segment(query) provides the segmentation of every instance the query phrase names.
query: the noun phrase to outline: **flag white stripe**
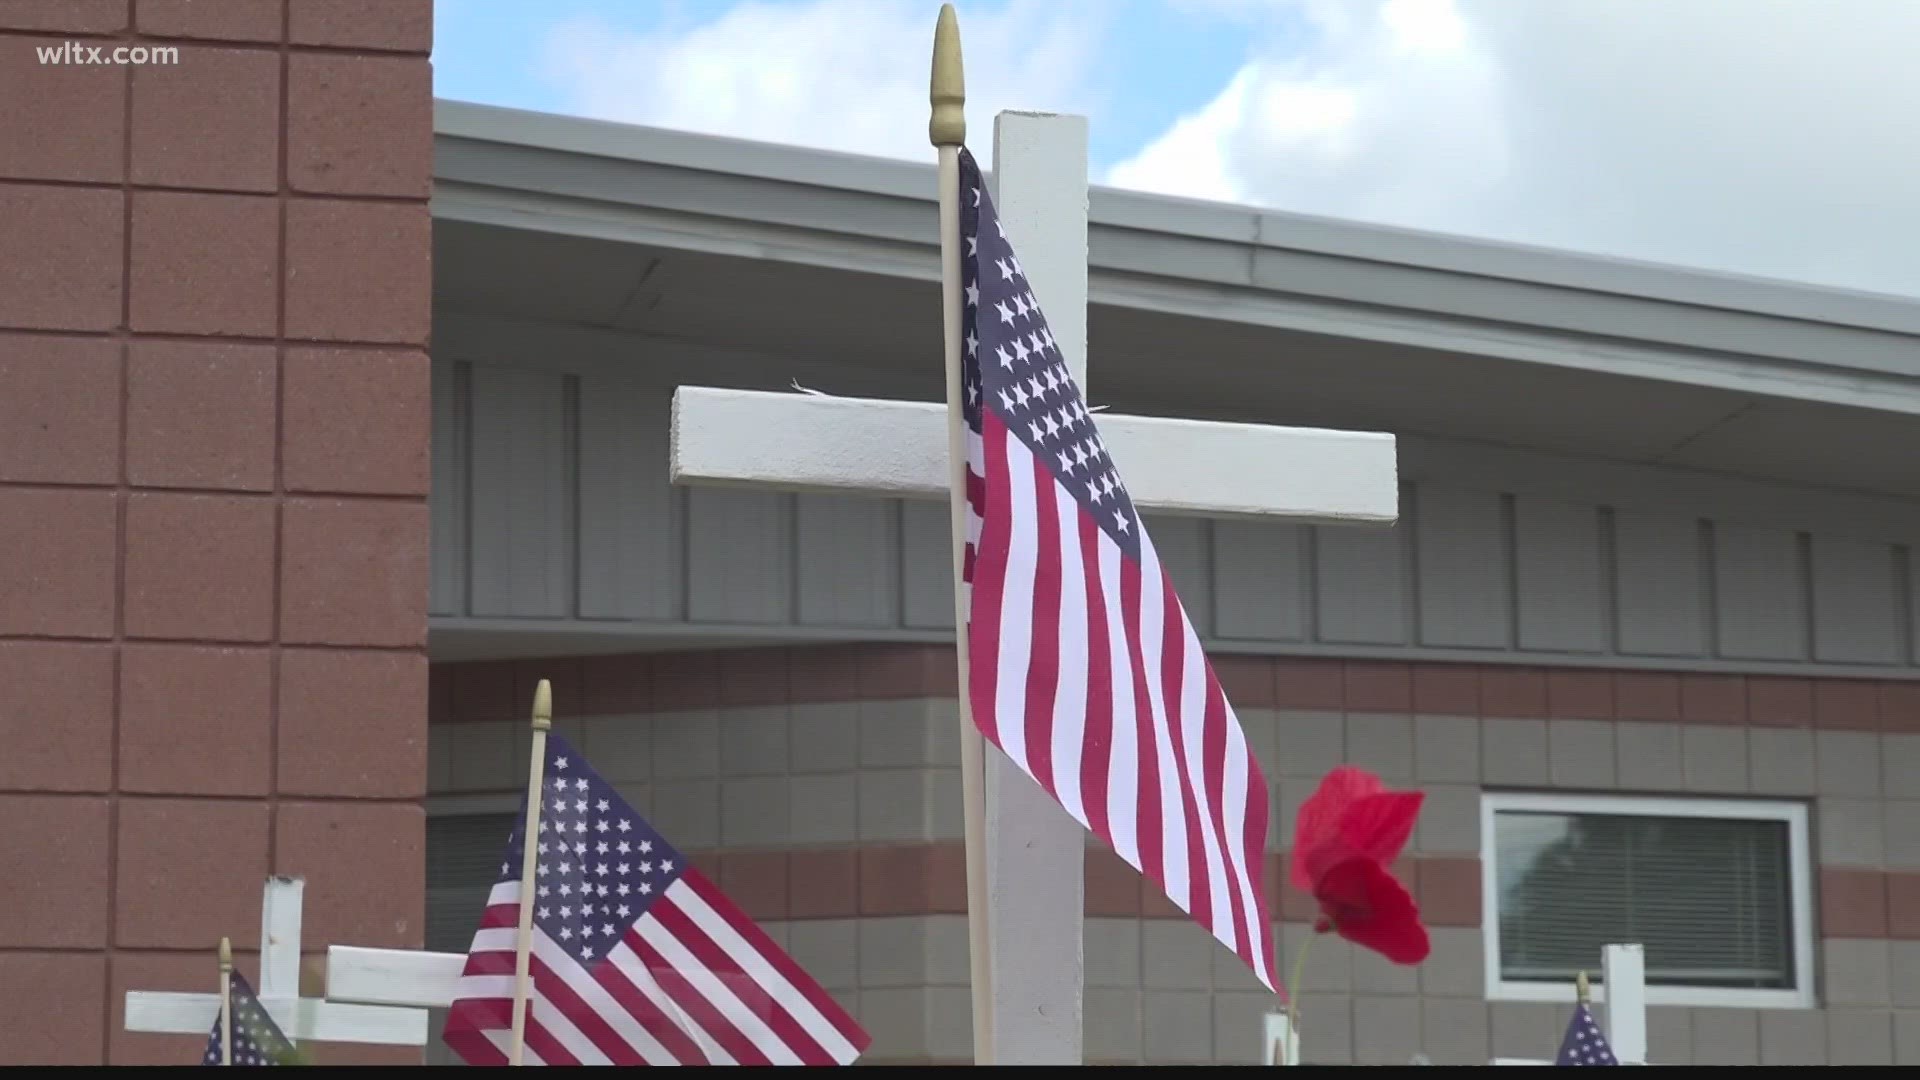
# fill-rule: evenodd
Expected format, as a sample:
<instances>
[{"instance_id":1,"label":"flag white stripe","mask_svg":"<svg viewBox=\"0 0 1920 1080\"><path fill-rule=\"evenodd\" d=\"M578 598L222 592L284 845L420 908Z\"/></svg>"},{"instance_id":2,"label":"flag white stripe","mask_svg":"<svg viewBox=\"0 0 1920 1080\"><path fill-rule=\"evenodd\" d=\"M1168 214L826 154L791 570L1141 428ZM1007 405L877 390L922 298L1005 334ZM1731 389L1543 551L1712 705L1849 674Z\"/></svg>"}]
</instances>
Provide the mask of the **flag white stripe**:
<instances>
[{"instance_id":1,"label":"flag white stripe","mask_svg":"<svg viewBox=\"0 0 1920 1080\"><path fill-rule=\"evenodd\" d=\"M635 924L634 931L676 971L745 1038L775 1065L801 1064L800 1058L721 980L655 919L643 918Z\"/></svg>"},{"instance_id":2,"label":"flag white stripe","mask_svg":"<svg viewBox=\"0 0 1920 1080\"><path fill-rule=\"evenodd\" d=\"M1032 458L1015 439L1005 438L1006 468L1009 491L1009 545L1001 597L1032 597L1038 553L1035 491ZM1025 718L1032 624L1035 614L1030 603L1004 603L1000 607L1000 653L997 671L995 717ZM1023 771L1032 776L1027 757L1024 724L996 730L1002 752Z\"/></svg>"},{"instance_id":3,"label":"flag white stripe","mask_svg":"<svg viewBox=\"0 0 1920 1080\"><path fill-rule=\"evenodd\" d=\"M1167 705L1161 677L1164 629L1163 588L1159 564L1145 536L1141 537L1140 638L1141 669L1145 679L1152 719L1154 767L1158 778L1164 885L1168 896L1182 911L1192 911L1191 883L1187 857L1186 813L1181 791L1179 767L1174 758L1169 736Z\"/></svg>"},{"instance_id":4,"label":"flag white stripe","mask_svg":"<svg viewBox=\"0 0 1920 1080\"><path fill-rule=\"evenodd\" d=\"M1058 481L1050 481L1052 507L1046 508L1056 515L1061 570L1057 652L1058 660L1051 737L1052 779L1056 797L1066 811L1084 825L1087 821L1081 789L1079 764L1085 741L1088 670L1088 616L1080 532L1080 515L1076 501Z\"/></svg>"},{"instance_id":5,"label":"flag white stripe","mask_svg":"<svg viewBox=\"0 0 1920 1080\"><path fill-rule=\"evenodd\" d=\"M1254 874L1265 874L1266 851L1247 851L1246 846L1246 810L1248 806L1248 787L1254 776L1254 756L1246 744L1246 735L1224 689L1220 692L1221 707L1227 716L1227 760L1221 772L1221 810L1228 827L1224 845L1234 886L1240 896L1240 910L1247 914L1244 929L1252 955L1269 955L1271 930L1260 914L1260 899ZM1200 642L1195 637L1187 648L1200 652ZM1192 626L1187 625L1187 632L1192 635Z\"/></svg>"},{"instance_id":6,"label":"flag white stripe","mask_svg":"<svg viewBox=\"0 0 1920 1080\"><path fill-rule=\"evenodd\" d=\"M1122 592L1122 552L1104 531L1098 534L1096 545L1108 643L1109 670L1113 704L1107 796L1110 843L1118 855L1136 868L1141 866L1139 792L1141 769L1136 718L1135 685L1126 634Z\"/></svg>"},{"instance_id":7,"label":"flag white stripe","mask_svg":"<svg viewBox=\"0 0 1920 1080\"><path fill-rule=\"evenodd\" d=\"M683 880L675 882L663 899L672 903L764 991L794 1019L820 1047L837 1060L842 1060L856 1052L837 1027L754 946L717 912L696 889Z\"/></svg>"},{"instance_id":8,"label":"flag white stripe","mask_svg":"<svg viewBox=\"0 0 1920 1080\"><path fill-rule=\"evenodd\" d=\"M1188 782L1198 795L1199 825L1208 880L1208 898L1215 935L1228 947L1238 949L1239 937L1234 921L1229 879L1220 847L1223 840L1214 822L1205 775L1206 707L1209 689L1207 664L1182 612L1180 645L1182 658L1180 721L1184 764Z\"/></svg>"},{"instance_id":9,"label":"flag white stripe","mask_svg":"<svg viewBox=\"0 0 1920 1080\"><path fill-rule=\"evenodd\" d=\"M1222 691L1227 726L1222 796L1226 834L1225 841L1234 887L1240 896L1250 954L1257 957L1271 954L1270 929L1260 911L1253 873L1264 873L1265 853L1244 851L1249 786L1252 776L1249 750L1237 717Z\"/></svg>"}]
</instances>

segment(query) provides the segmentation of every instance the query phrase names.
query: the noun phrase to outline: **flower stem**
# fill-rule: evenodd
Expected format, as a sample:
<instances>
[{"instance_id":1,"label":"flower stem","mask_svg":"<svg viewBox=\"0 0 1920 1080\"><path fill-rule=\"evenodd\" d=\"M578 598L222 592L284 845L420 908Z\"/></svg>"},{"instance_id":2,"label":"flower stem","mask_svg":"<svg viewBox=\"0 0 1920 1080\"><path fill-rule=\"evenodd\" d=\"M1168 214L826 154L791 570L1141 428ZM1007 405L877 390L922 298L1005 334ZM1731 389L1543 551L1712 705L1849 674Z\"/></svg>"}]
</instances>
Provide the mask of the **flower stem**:
<instances>
[{"instance_id":1,"label":"flower stem","mask_svg":"<svg viewBox=\"0 0 1920 1080\"><path fill-rule=\"evenodd\" d=\"M1303 991L1302 983L1305 959L1309 948L1316 934L1310 934L1300 946L1295 958L1288 987L1288 997L1286 1011L1288 1022L1287 1042L1282 1048L1282 1063L1287 1064L1286 1058L1292 1046L1299 1043L1300 1001Z\"/></svg>"}]
</instances>

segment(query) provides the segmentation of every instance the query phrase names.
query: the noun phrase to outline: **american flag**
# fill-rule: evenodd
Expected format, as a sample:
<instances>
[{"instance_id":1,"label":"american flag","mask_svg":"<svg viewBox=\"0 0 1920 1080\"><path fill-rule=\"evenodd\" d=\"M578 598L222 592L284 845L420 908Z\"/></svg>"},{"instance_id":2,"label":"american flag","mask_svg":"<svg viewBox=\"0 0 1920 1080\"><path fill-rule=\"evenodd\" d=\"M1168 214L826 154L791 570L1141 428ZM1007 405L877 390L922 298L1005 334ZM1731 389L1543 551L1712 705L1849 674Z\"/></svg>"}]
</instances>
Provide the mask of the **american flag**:
<instances>
[{"instance_id":1,"label":"american flag","mask_svg":"<svg viewBox=\"0 0 1920 1080\"><path fill-rule=\"evenodd\" d=\"M230 1064L236 1066L275 1066L293 1052L293 1046L262 1007L247 981L238 971L229 973L229 998L232 1011ZM202 1065L222 1065L222 1024L217 1016L203 1056Z\"/></svg>"},{"instance_id":2,"label":"american flag","mask_svg":"<svg viewBox=\"0 0 1920 1080\"><path fill-rule=\"evenodd\" d=\"M555 1065L822 1065L851 1063L871 1039L823 989L640 816L560 736L548 735L541 816L533 846L536 870L524 1063ZM523 810L475 935L442 1037L469 1065L502 1065L508 1063L525 827Z\"/></svg>"},{"instance_id":3,"label":"american flag","mask_svg":"<svg viewBox=\"0 0 1920 1080\"><path fill-rule=\"evenodd\" d=\"M959 152L964 301L963 411L969 428L967 456L968 543L963 571L969 594L969 700L982 735L1246 963L1269 989L1277 989L1263 863L1268 823L1267 785L1070 373L999 223L976 161L964 148Z\"/></svg>"},{"instance_id":4,"label":"american flag","mask_svg":"<svg viewBox=\"0 0 1920 1080\"><path fill-rule=\"evenodd\" d=\"M1576 1007L1554 1062L1555 1066L1615 1066L1619 1064L1606 1039L1586 1004L1582 1003Z\"/></svg>"}]
</instances>

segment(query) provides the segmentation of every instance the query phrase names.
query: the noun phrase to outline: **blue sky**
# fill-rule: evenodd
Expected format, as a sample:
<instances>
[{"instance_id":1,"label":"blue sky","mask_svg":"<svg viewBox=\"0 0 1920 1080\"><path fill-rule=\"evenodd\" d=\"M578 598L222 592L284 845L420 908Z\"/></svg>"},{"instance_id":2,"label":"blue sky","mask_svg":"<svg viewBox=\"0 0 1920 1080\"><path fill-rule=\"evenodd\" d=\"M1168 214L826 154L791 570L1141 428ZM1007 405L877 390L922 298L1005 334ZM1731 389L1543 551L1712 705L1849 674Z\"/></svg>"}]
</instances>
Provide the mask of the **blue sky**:
<instances>
[{"instance_id":1,"label":"blue sky","mask_svg":"<svg viewBox=\"0 0 1920 1080\"><path fill-rule=\"evenodd\" d=\"M436 97L566 114L586 112L566 80L558 76L528 44L539 41L555 27L578 20L594 20L637 32L668 31L709 23L742 4L738 0L437 0L434 57ZM1090 125L1090 167L1097 175L1149 143L1183 114L1199 108L1218 94L1249 55L1247 27L1232 20L1206 15L1155 0L1107 0L1116 15L1095 32L1103 70L1096 78L1104 93L1099 123ZM1005 2L959 4L967 15L1006 10ZM768 6L791 9L798 15L811 5L803 0L760 0ZM929 46L936 3L923 3Z\"/></svg>"},{"instance_id":2,"label":"blue sky","mask_svg":"<svg viewBox=\"0 0 1920 1080\"><path fill-rule=\"evenodd\" d=\"M966 52L972 143L986 151L993 113L1008 108L1081 113L1089 118L1091 180L1137 190L1858 290L1920 296L1920 264L1896 238L1920 235L1920 140L1899 137L1920 113L1920 70L1910 52L1920 35L1919 0L1239 0L956 0ZM926 161L926 66L938 0L436 0L435 93L445 98Z\"/></svg>"}]
</instances>

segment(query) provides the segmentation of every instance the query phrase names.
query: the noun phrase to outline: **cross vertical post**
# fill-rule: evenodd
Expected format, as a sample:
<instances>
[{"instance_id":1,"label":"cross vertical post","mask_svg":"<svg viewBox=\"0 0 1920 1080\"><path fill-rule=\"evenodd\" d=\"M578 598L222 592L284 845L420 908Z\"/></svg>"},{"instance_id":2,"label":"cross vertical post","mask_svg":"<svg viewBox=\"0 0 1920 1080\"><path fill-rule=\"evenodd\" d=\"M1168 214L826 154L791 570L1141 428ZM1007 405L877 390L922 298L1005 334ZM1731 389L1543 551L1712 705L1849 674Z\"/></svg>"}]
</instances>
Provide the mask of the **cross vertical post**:
<instances>
[{"instance_id":1,"label":"cross vertical post","mask_svg":"<svg viewBox=\"0 0 1920 1080\"><path fill-rule=\"evenodd\" d=\"M1083 1061L1084 873L1088 834L1055 800L997 749L986 753L986 822L989 904L988 937L995 982L991 1005L994 1062L1040 1065L1080 1065ZM1081 116L1004 112L995 117L992 195L1003 227L1036 299L1048 313L1048 326L1066 364L1084 392L1087 375L1087 287L1088 267L1087 120Z\"/></svg>"},{"instance_id":2,"label":"cross vertical post","mask_svg":"<svg viewBox=\"0 0 1920 1080\"><path fill-rule=\"evenodd\" d=\"M265 885L262 905L260 985L257 996L263 1000L299 998L304 879L277 875L268 879ZM289 1030L289 1039L296 1037Z\"/></svg>"},{"instance_id":3,"label":"cross vertical post","mask_svg":"<svg viewBox=\"0 0 1920 1080\"><path fill-rule=\"evenodd\" d=\"M1647 1053L1647 1036L1645 1006L1645 970L1643 945L1638 944L1610 944L1603 948L1603 976L1606 1000L1607 1031L1608 1043L1621 1065L1645 1065Z\"/></svg>"}]
</instances>

